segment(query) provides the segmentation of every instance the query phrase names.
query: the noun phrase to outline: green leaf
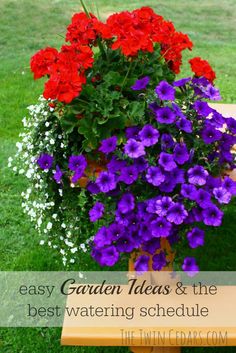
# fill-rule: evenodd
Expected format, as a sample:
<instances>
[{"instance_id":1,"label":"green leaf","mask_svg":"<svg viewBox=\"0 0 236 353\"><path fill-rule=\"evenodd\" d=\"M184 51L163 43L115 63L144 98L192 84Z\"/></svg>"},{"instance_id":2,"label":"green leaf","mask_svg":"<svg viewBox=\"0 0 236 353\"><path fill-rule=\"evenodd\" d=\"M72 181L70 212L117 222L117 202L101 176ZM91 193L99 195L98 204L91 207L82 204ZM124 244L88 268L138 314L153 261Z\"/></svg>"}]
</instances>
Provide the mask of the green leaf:
<instances>
[{"instance_id":1,"label":"green leaf","mask_svg":"<svg viewBox=\"0 0 236 353\"><path fill-rule=\"evenodd\" d=\"M75 127L79 125L79 120L72 114L68 114L70 115L65 115L61 117L60 122L62 128L67 134L71 133L74 129Z\"/></svg>"}]
</instances>

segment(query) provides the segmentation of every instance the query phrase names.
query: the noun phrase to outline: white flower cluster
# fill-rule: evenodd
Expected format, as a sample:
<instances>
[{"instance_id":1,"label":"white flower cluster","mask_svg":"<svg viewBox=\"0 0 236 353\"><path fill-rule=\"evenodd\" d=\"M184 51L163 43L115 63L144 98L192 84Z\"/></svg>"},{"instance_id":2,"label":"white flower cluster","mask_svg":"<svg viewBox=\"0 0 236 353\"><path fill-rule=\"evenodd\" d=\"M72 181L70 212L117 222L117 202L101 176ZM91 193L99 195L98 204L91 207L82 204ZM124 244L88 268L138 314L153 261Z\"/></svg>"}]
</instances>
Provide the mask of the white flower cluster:
<instances>
[{"instance_id":1,"label":"white flower cluster","mask_svg":"<svg viewBox=\"0 0 236 353\"><path fill-rule=\"evenodd\" d=\"M58 134L57 127L54 121L51 119L54 109L49 107L48 101L40 96L38 104L29 106L29 116L22 119L24 130L19 136L21 141L16 143L17 151L14 158L10 157L8 160L8 165L14 172L24 176L29 179L30 185L21 195L23 199L22 206L24 213L28 214L36 229L41 236L40 245L45 244L54 249L57 249L62 256L63 265L70 263L72 264L77 262L76 254L80 251L87 252L90 238L79 244L77 244L80 237L81 230L79 226L80 217L66 217L66 208L62 205L57 207L56 214L54 211L55 206L54 195L50 194L46 175L49 171L40 169L37 163L37 159L41 153L47 153L54 156L55 150L60 154L62 158L67 158L66 149L68 145L68 139L65 133ZM63 199L63 188L58 187L57 191L59 198ZM76 237L77 243L75 242Z\"/></svg>"}]
</instances>

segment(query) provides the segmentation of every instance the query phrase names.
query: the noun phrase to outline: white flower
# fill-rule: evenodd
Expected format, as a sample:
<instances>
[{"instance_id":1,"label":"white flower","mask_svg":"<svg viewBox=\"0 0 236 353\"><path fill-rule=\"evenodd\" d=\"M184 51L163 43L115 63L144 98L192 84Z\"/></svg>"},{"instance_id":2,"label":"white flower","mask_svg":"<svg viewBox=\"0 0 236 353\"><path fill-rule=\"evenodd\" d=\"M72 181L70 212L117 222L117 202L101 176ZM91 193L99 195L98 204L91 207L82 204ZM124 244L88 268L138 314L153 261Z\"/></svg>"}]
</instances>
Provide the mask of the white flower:
<instances>
[{"instance_id":1,"label":"white flower","mask_svg":"<svg viewBox=\"0 0 236 353\"><path fill-rule=\"evenodd\" d=\"M42 218L40 217L37 221L37 225L40 227L42 224Z\"/></svg>"},{"instance_id":2,"label":"white flower","mask_svg":"<svg viewBox=\"0 0 236 353\"><path fill-rule=\"evenodd\" d=\"M53 225L51 222L48 222L47 227L48 230L51 230Z\"/></svg>"},{"instance_id":3,"label":"white flower","mask_svg":"<svg viewBox=\"0 0 236 353\"><path fill-rule=\"evenodd\" d=\"M16 146L18 150L18 152L21 152L22 150L23 144L19 142L18 143L17 141ZM23 141L24 141L24 140L23 139Z\"/></svg>"}]
</instances>

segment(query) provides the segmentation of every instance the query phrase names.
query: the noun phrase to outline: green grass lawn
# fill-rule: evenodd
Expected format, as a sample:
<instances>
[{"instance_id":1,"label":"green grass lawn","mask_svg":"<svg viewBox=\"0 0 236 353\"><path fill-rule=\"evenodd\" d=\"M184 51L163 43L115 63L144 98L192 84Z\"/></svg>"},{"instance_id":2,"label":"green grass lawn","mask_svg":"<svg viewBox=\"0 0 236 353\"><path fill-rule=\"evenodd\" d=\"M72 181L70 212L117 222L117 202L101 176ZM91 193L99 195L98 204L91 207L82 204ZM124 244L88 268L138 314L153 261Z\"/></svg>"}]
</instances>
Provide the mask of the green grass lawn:
<instances>
[{"instance_id":1,"label":"green grass lawn","mask_svg":"<svg viewBox=\"0 0 236 353\"><path fill-rule=\"evenodd\" d=\"M7 167L7 158L14 153L18 134L21 129L21 119L27 113L26 107L36 101L43 88L43 81L34 82L29 69L29 59L36 50L46 46L54 46L58 47L62 44L66 26L69 22L73 12L80 10L79 1L71 0L42 0L38 1L26 0L0 0L0 138L0 254L0 270L63 270L61 263L57 258L56 254L38 245L39 238L26 216L22 213L20 195L26 183L23 178L15 177ZM100 14L102 18L113 12L124 9L131 9L145 5L153 6L156 11L168 19L172 19L178 29L189 34L195 45L193 52L185 54L185 61L190 57L199 55L210 61L218 76L217 84L221 90L224 103L236 102L236 21L236 0L230 0L170 0L166 1L162 0L135 0L131 1L119 0L97 0ZM0 353L15 353L78 352L82 353L127 352L127 348L78 348L60 347L60 329L0 329ZM236 259L235 255L236 243L235 206L230 206L227 210L222 229L208 233L206 244L207 251L196 251L202 270L236 270ZM200 353L235 352L236 348L214 348L194 349L184 349L185 353ZM96 6L92 5L95 1L88 1L89 6L93 7L96 14ZM189 73L187 64L182 75Z\"/></svg>"}]
</instances>

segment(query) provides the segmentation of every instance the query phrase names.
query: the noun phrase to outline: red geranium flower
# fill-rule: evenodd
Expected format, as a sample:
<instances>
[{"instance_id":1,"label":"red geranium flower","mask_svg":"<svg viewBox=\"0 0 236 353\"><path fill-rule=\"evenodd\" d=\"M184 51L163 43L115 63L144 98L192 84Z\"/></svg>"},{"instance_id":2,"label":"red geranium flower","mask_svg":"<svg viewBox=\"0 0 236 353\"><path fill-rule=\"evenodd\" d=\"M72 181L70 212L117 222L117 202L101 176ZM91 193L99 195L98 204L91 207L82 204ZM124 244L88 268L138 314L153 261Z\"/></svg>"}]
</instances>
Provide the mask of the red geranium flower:
<instances>
[{"instance_id":1,"label":"red geranium flower","mask_svg":"<svg viewBox=\"0 0 236 353\"><path fill-rule=\"evenodd\" d=\"M208 79L208 80L212 82L216 79L216 75L208 61L204 60L203 59L199 57L196 57L190 60L189 61L192 70L197 77L204 77Z\"/></svg>"},{"instance_id":2,"label":"red geranium flower","mask_svg":"<svg viewBox=\"0 0 236 353\"><path fill-rule=\"evenodd\" d=\"M45 83L45 87L43 95L47 99L56 99L61 102L68 104L81 93L83 83L86 83L86 77L82 74L79 75L76 71L71 71L66 69L62 66L61 68L57 68L57 70L51 75L49 80Z\"/></svg>"},{"instance_id":3,"label":"red geranium flower","mask_svg":"<svg viewBox=\"0 0 236 353\"><path fill-rule=\"evenodd\" d=\"M68 41L72 43L79 43L83 45L87 45L91 44L95 41L97 36L97 32L95 28L95 24L100 21L92 14L91 13L89 18L84 12L80 12L82 13L77 13L73 15L71 24L67 27L66 41Z\"/></svg>"},{"instance_id":4,"label":"red geranium flower","mask_svg":"<svg viewBox=\"0 0 236 353\"><path fill-rule=\"evenodd\" d=\"M58 57L58 51L54 48L47 47L47 48L40 50L34 55L32 57L30 62L31 70L34 74L34 79L38 79L48 74L52 65L55 63Z\"/></svg>"}]
</instances>

